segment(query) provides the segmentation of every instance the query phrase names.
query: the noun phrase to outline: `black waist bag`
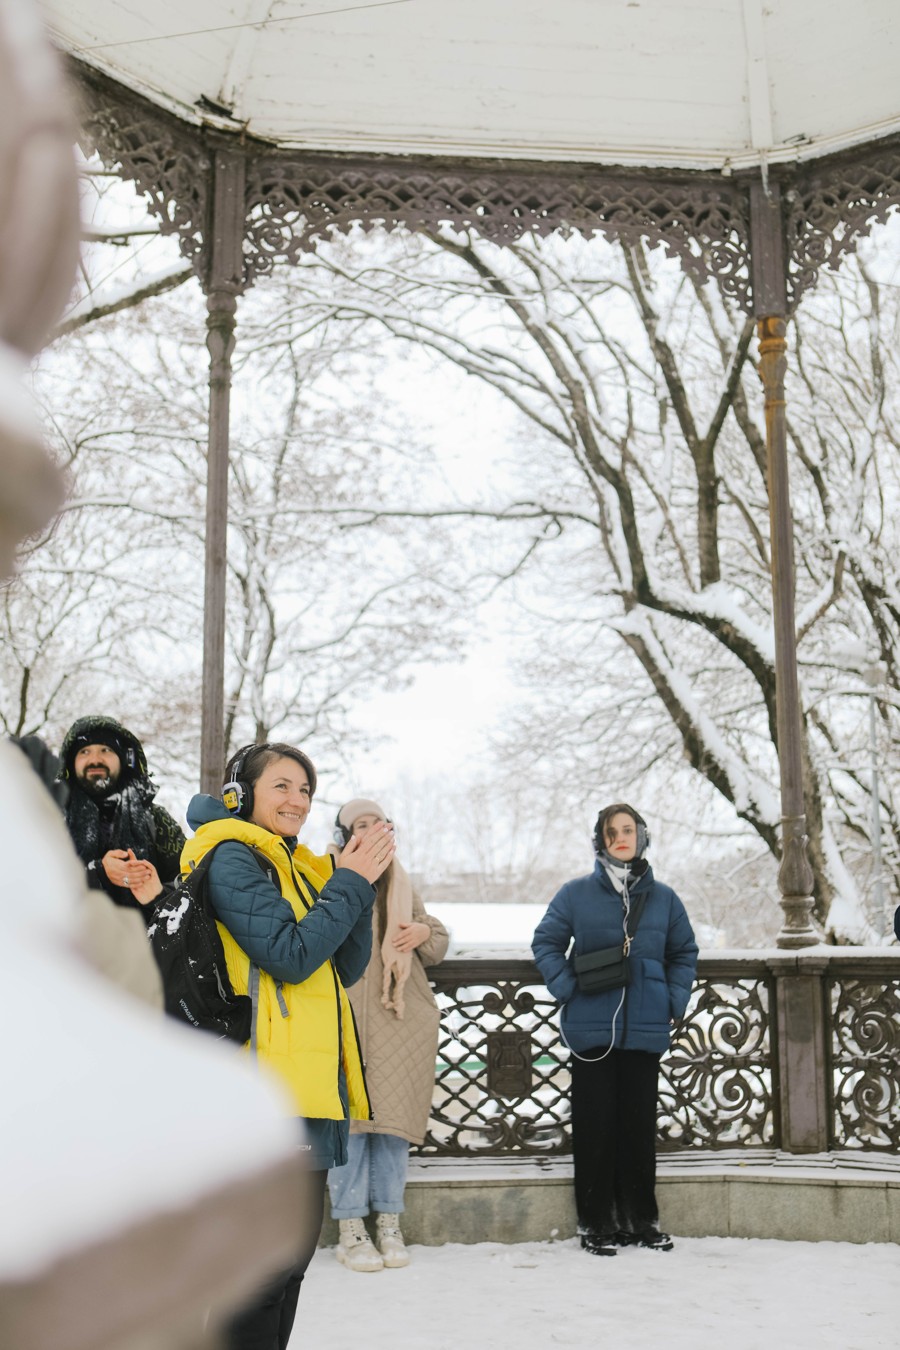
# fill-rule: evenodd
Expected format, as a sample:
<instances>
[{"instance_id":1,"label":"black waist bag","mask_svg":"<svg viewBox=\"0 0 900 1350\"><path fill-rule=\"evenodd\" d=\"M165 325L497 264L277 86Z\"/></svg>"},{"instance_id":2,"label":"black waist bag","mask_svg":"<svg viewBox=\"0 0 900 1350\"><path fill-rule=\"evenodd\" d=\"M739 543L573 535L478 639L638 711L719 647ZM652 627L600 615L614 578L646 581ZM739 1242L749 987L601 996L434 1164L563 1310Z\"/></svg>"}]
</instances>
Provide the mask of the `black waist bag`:
<instances>
[{"instance_id":1,"label":"black waist bag","mask_svg":"<svg viewBox=\"0 0 900 1350\"><path fill-rule=\"evenodd\" d=\"M576 955L573 963L579 993L594 994L625 987L631 983L630 945L638 926L647 897L646 891L637 900L629 914L624 942L619 945Z\"/></svg>"},{"instance_id":2,"label":"black waist bag","mask_svg":"<svg viewBox=\"0 0 900 1350\"><path fill-rule=\"evenodd\" d=\"M594 994L627 986L630 982L631 976L629 960L622 945L582 954L574 957L574 966L578 988L581 993Z\"/></svg>"}]
</instances>

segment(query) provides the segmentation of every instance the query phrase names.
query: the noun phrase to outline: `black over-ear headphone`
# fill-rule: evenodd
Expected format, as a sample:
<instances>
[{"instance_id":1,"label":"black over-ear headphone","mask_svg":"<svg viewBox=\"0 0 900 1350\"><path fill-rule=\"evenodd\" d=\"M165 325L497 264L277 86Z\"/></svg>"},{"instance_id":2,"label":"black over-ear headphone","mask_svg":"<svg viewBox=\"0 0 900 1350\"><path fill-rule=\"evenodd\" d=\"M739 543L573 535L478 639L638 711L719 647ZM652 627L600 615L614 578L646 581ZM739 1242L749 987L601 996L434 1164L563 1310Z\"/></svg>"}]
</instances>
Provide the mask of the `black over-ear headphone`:
<instances>
[{"instance_id":1,"label":"black over-ear headphone","mask_svg":"<svg viewBox=\"0 0 900 1350\"><path fill-rule=\"evenodd\" d=\"M222 786L222 801L228 811L239 818L246 819L252 814L254 799L253 785L242 777L248 760L254 751L267 749L269 743L258 744L254 743L241 748L233 762L231 780Z\"/></svg>"}]
</instances>

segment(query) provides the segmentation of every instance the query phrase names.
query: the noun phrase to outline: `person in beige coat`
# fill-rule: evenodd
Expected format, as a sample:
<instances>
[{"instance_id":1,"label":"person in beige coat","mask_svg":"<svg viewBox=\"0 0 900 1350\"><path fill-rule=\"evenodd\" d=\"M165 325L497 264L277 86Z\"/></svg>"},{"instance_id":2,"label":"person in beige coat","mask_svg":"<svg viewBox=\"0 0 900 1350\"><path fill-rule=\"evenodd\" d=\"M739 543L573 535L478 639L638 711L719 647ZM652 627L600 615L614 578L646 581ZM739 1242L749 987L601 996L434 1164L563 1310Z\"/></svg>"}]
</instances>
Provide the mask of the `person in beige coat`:
<instances>
[{"instance_id":1,"label":"person in beige coat","mask_svg":"<svg viewBox=\"0 0 900 1350\"><path fill-rule=\"evenodd\" d=\"M359 1031L373 1120L352 1122L348 1163L330 1171L328 1180L332 1216L338 1220L340 1237L335 1255L351 1270L367 1273L408 1264L409 1256L400 1227L410 1143L423 1143L431 1107L438 1041L439 1013L425 969L442 961L450 938L441 921L427 914L396 856L377 884L372 956L363 978L347 990ZM341 847L388 817L379 804L369 799L355 799L343 805L336 819L335 842ZM369 1236L363 1219L373 1210L376 1215L376 1245Z\"/></svg>"}]
</instances>

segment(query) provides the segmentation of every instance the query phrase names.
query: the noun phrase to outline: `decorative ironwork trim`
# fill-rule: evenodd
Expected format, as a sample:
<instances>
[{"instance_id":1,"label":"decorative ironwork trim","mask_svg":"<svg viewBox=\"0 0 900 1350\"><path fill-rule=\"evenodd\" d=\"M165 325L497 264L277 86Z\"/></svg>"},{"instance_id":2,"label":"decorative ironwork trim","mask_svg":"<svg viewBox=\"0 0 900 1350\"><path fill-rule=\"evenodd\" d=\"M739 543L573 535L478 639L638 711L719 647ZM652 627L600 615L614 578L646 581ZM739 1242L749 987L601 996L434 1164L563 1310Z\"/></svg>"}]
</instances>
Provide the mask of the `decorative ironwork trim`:
<instances>
[{"instance_id":1,"label":"decorative ironwork trim","mask_svg":"<svg viewBox=\"0 0 900 1350\"><path fill-rule=\"evenodd\" d=\"M826 982L826 1017L830 1019L828 1078L831 1134L829 1147L841 1149L853 1148L896 1153L900 1147L900 974L895 963L859 960L835 963L829 970Z\"/></svg>"},{"instance_id":2,"label":"decorative ironwork trim","mask_svg":"<svg viewBox=\"0 0 900 1350\"><path fill-rule=\"evenodd\" d=\"M246 164L242 285L249 286L279 263L294 263L334 231L346 232L355 227L431 231L443 225L472 230L500 245L529 235L598 234L626 245L642 241L652 248L663 247L700 285L712 280L746 313L754 312L751 267L750 188L769 181L756 173L714 174L707 171L641 170L579 164L283 151L257 139L188 123L75 60L70 63L81 106L84 143L145 193L165 232L175 234L204 284L208 275L214 150L226 146L243 154ZM789 314L816 280L821 266L836 268L870 230L900 207L900 137L892 137L820 159L771 169L770 178L781 188Z\"/></svg>"},{"instance_id":3,"label":"decorative ironwork trim","mask_svg":"<svg viewBox=\"0 0 900 1350\"><path fill-rule=\"evenodd\" d=\"M486 163L482 161L281 154L255 156L248 165L246 254L248 281L269 271L276 261L292 262L334 231L346 232L355 227L428 231L445 224L459 230L470 229L498 244L515 242L526 235L598 234L626 245L643 241L651 247L663 246L701 285L712 278L745 309L749 307L749 205L744 189L720 176L659 174L545 163Z\"/></svg>"},{"instance_id":4,"label":"decorative ironwork trim","mask_svg":"<svg viewBox=\"0 0 900 1350\"><path fill-rule=\"evenodd\" d=\"M896 136L847 152L797 165L788 179L779 172L778 177L784 186L787 277L790 309L793 313L805 292L815 285L821 267L837 270L846 256L855 252L861 239L869 235L874 225L884 223L892 212L900 208L900 139Z\"/></svg>"},{"instance_id":5,"label":"decorative ironwork trim","mask_svg":"<svg viewBox=\"0 0 900 1350\"><path fill-rule=\"evenodd\" d=\"M79 62L69 62L74 85L82 148L88 154L97 153L105 166L116 171L146 197L163 233L177 236L183 255L191 262L201 282L205 283L208 268L209 224L212 173L211 154L204 131L155 106L146 99Z\"/></svg>"}]
</instances>

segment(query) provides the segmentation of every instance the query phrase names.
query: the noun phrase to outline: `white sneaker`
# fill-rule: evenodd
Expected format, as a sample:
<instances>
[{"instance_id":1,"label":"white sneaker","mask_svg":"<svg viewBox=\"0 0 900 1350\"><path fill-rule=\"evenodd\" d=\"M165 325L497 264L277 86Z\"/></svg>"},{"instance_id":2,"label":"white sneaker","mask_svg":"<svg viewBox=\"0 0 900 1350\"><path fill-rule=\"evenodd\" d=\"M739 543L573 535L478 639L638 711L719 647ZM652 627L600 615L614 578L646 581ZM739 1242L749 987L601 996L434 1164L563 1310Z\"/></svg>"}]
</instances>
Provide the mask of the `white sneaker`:
<instances>
[{"instance_id":1,"label":"white sneaker","mask_svg":"<svg viewBox=\"0 0 900 1350\"><path fill-rule=\"evenodd\" d=\"M385 1268L400 1268L409 1264L410 1258L399 1224L399 1214L379 1213L377 1217L377 1245Z\"/></svg>"},{"instance_id":2,"label":"white sneaker","mask_svg":"<svg viewBox=\"0 0 900 1350\"><path fill-rule=\"evenodd\" d=\"M362 1218L339 1219L339 1242L335 1250L336 1258L350 1270L363 1273L375 1272L383 1269L386 1263L371 1241Z\"/></svg>"}]
</instances>

